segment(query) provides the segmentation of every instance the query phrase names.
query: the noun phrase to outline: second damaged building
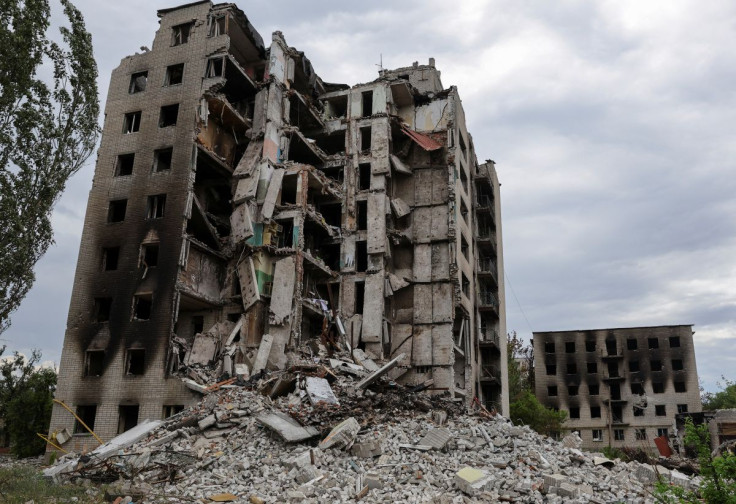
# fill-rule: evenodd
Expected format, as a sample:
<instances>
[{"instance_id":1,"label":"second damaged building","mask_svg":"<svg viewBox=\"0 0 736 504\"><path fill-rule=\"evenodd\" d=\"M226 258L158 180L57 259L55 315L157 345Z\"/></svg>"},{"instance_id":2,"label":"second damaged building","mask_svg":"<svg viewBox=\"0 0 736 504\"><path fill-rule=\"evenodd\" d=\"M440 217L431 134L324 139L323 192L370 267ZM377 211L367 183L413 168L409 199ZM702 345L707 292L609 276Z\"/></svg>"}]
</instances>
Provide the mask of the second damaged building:
<instances>
[{"instance_id":1,"label":"second damaged building","mask_svg":"<svg viewBox=\"0 0 736 504\"><path fill-rule=\"evenodd\" d=\"M195 400L178 375L206 384L222 376L288 368L295 352L321 345L353 349L355 359L391 360L401 357L389 374L398 384L418 386L470 403L476 396L487 406L508 413L499 185L492 161L478 165L456 88L443 89L435 63L379 72L377 81L352 87L322 82L303 53L288 46L280 32L275 32L269 48L235 5L200 2L159 12L160 25L151 51L125 58L112 77L94 183L90 196L56 395L89 424L106 439L146 418L166 416ZM51 430L72 426L73 418L57 405Z\"/></svg>"}]
</instances>

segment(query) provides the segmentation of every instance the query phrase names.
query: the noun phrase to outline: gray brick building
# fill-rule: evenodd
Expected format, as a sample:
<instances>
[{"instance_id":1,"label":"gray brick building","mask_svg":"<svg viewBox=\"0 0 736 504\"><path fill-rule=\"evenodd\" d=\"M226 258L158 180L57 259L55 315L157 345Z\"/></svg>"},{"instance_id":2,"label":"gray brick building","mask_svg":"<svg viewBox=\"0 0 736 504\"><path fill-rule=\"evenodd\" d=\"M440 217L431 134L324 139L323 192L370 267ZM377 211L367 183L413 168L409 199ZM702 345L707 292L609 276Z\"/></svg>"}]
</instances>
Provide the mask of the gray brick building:
<instances>
[{"instance_id":1,"label":"gray brick building","mask_svg":"<svg viewBox=\"0 0 736 504\"><path fill-rule=\"evenodd\" d=\"M208 363L202 349L227 347L227 360L209 363L228 375L238 363L252 370L285 368L306 342L336 336L345 347L361 349L378 360L404 356L391 377L404 385L428 384L428 393L446 393L469 403L475 396L503 412L508 410L503 283L499 185L493 162L478 164L456 87L444 89L434 63L380 71L376 81L355 86L322 82L304 53L288 46L281 32L275 32L268 47L237 6L203 1L159 11L160 25L150 51L124 58L112 75L93 186L89 199L62 356L57 395L105 440L141 421L168 415L199 399L178 378L194 363ZM75 429L74 449L92 441L66 410L56 404L50 430Z\"/></svg>"}]
</instances>

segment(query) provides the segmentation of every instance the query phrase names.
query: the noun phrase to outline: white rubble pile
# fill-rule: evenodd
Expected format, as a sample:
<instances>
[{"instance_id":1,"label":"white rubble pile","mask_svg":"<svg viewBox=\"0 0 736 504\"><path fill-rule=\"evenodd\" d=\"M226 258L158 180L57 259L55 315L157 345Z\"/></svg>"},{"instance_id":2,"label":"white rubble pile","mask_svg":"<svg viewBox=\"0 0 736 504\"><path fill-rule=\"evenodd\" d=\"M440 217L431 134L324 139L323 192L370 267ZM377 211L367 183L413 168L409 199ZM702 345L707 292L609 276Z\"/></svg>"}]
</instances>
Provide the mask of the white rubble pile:
<instances>
[{"instance_id":1,"label":"white rubble pile","mask_svg":"<svg viewBox=\"0 0 736 504\"><path fill-rule=\"evenodd\" d=\"M287 390L290 382L297 387L273 399L249 387L228 385L205 396L200 403L160 423L148 422L134 433L126 433L85 456L64 456L45 473L56 481L76 480L113 483L108 487L108 498L132 496L135 503L214 502L268 503L283 502L408 502L453 503L513 501L518 502L641 503L654 502L651 493L657 474L676 485L698 485L683 474L634 462L604 462L598 454L580 451L579 438L575 433L558 442L484 411L465 413L450 400L420 395L393 387L362 390L354 386L359 378L347 373L332 380L339 404L331 400L314 404L297 373L267 380L270 390Z\"/></svg>"}]
</instances>

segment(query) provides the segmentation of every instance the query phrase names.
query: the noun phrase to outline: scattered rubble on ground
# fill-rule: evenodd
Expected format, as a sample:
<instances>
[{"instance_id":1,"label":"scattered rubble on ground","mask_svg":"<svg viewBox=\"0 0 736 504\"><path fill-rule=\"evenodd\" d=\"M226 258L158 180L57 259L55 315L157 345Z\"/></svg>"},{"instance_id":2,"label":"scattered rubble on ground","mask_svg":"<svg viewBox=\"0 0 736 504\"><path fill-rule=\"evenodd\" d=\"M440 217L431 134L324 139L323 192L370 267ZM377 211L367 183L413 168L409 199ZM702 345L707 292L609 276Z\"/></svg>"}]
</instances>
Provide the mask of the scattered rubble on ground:
<instances>
[{"instance_id":1,"label":"scattered rubble on ground","mask_svg":"<svg viewBox=\"0 0 736 504\"><path fill-rule=\"evenodd\" d=\"M385 375L391 361L382 366L361 354L362 365L354 364L347 353L330 359L313 358L276 373L260 372L247 380L241 375L204 388L201 402L163 421L144 422L88 454L64 456L44 473L56 481L108 483L107 498L131 497L133 502L356 502L424 502L445 503L510 501L519 502L652 502L651 489L658 475L675 484L686 486L698 483L681 473L636 462L615 462L579 450L580 438L574 433L558 442L482 409L466 413L461 403L441 396L430 396L396 384Z\"/></svg>"}]
</instances>

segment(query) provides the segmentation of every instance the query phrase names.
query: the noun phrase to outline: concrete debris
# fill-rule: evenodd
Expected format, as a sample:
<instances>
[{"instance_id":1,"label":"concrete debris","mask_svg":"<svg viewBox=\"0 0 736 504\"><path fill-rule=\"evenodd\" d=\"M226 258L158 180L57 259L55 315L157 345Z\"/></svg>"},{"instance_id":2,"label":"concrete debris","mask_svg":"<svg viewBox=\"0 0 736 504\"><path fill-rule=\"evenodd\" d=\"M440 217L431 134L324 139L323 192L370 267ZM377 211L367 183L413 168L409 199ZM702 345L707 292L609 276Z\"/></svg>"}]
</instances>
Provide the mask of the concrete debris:
<instances>
[{"instance_id":1,"label":"concrete debris","mask_svg":"<svg viewBox=\"0 0 736 504\"><path fill-rule=\"evenodd\" d=\"M361 378L345 354L331 359L324 356L300 360L292 358L287 369L276 372L261 371L246 381L240 378L207 393L199 403L163 421L143 423L87 455L64 455L44 473L57 482L86 481L108 483L109 501L135 495L133 502L157 503L188 502L356 502L466 503L471 502L635 502L643 504L653 502L651 491L656 478L687 488L699 485L699 478L635 462L612 462L599 454L578 451L574 435L562 443L538 434L527 427L515 426L502 415L491 416L479 409L467 411L462 404L446 395L423 395L379 377L386 365L373 372L380 375L365 389L356 386ZM313 399L328 391L335 397L335 403Z\"/></svg>"},{"instance_id":2,"label":"concrete debris","mask_svg":"<svg viewBox=\"0 0 736 504\"><path fill-rule=\"evenodd\" d=\"M307 376L305 380L305 389L310 401L311 405L317 405L321 403L328 404L339 404L339 402L326 379L318 377Z\"/></svg>"},{"instance_id":3,"label":"concrete debris","mask_svg":"<svg viewBox=\"0 0 736 504\"><path fill-rule=\"evenodd\" d=\"M379 378L398 365L399 362L406 357L405 354L402 353L389 362L379 369L375 371L360 382L356 386L358 389L363 389L374 382Z\"/></svg>"},{"instance_id":4,"label":"concrete debris","mask_svg":"<svg viewBox=\"0 0 736 504\"><path fill-rule=\"evenodd\" d=\"M580 449L582 446L583 442L581 438L577 432L573 432L563 437L562 441L563 445L569 448Z\"/></svg>"}]
</instances>

